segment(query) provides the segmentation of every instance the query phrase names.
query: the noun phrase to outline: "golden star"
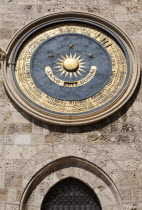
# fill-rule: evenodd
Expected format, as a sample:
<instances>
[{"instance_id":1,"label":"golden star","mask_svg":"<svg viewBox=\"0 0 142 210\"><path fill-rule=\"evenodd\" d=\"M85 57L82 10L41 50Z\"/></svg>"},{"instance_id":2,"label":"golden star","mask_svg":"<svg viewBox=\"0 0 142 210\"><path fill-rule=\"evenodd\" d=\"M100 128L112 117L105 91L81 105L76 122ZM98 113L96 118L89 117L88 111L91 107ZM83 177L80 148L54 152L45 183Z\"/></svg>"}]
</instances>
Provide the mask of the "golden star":
<instances>
[{"instance_id":1,"label":"golden star","mask_svg":"<svg viewBox=\"0 0 142 210\"><path fill-rule=\"evenodd\" d=\"M51 55L50 53L48 57L53 58L54 56L54 54L52 52Z\"/></svg>"},{"instance_id":2,"label":"golden star","mask_svg":"<svg viewBox=\"0 0 142 210\"><path fill-rule=\"evenodd\" d=\"M70 44L69 46L68 44L68 48L72 49L74 45Z\"/></svg>"},{"instance_id":3,"label":"golden star","mask_svg":"<svg viewBox=\"0 0 142 210\"><path fill-rule=\"evenodd\" d=\"M89 52L88 56L89 58L93 58L94 57L92 53L91 55Z\"/></svg>"}]
</instances>

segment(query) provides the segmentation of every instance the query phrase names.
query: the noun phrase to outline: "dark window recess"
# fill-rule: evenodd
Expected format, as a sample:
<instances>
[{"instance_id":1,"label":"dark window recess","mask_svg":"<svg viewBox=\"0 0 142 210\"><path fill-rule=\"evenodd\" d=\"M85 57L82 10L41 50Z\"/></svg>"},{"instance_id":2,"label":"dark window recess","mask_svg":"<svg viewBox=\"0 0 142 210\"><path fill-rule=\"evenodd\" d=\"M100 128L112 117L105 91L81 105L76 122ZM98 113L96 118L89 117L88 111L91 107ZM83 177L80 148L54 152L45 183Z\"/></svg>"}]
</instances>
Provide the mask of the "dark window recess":
<instances>
[{"instance_id":1,"label":"dark window recess","mask_svg":"<svg viewBox=\"0 0 142 210\"><path fill-rule=\"evenodd\" d=\"M42 203L41 210L100 210L102 209L99 201L96 195L92 189L83 182L77 179L73 178L68 178L59 182L51 188L47 194L46 195Z\"/></svg>"}]
</instances>

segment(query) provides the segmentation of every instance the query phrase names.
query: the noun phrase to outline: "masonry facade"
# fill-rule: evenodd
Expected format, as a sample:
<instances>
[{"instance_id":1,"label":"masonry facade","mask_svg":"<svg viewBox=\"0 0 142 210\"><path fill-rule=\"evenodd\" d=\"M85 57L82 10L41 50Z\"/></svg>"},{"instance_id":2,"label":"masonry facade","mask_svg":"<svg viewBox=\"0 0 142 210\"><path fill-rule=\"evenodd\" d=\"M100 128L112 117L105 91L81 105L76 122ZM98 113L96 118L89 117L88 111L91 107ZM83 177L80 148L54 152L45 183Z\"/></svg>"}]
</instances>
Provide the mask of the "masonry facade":
<instances>
[{"instance_id":1,"label":"masonry facade","mask_svg":"<svg viewBox=\"0 0 142 210\"><path fill-rule=\"evenodd\" d=\"M73 177L81 180L89 185L97 195L100 201L103 210L116 210L120 209L129 210L142 210L142 131L142 90L140 81L133 95L127 103L121 109L111 116L100 122L89 125L77 127L70 127L51 125L40 121L30 116L24 112L14 103L5 90L2 75L0 70L0 114L1 112L0 122L0 210L39 210L43 199L49 189L60 180L69 177ZM77 11L88 12L105 18L119 26L131 38L139 53L140 61L142 61L142 0L136 0L104 0L84 1L85 0L59 1L31 0L30 2L26 0L0 0L0 48L5 51L13 36L25 25L38 18L55 12L68 11Z\"/></svg>"}]
</instances>

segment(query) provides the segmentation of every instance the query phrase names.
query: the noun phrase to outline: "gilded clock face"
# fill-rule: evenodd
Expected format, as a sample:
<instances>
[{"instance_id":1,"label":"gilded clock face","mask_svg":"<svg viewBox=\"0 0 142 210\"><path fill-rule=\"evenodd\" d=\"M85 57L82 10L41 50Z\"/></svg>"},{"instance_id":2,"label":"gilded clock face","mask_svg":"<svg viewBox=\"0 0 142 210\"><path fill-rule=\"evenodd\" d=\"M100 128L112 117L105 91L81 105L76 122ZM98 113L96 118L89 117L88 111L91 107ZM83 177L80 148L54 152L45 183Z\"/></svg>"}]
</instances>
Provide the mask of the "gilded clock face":
<instances>
[{"instance_id":1,"label":"gilded clock face","mask_svg":"<svg viewBox=\"0 0 142 210\"><path fill-rule=\"evenodd\" d=\"M31 32L25 37L23 41L18 43L18 47L13 54L13 58L15 63L12 67L12 79L19 96L30 109L35 110L37 117L52 123L67 125L78 125L93 122L110 114L116 105L118 101L124 95L129 85L132 72L130 67L130 57L127 49L121 38L114 33L109 28L90 20L75 18L66 18L68 17L57 20L54 20L47 23L42 26L36 28L36 30ZM35 115L34 111L30 110L31 114Z\"/></svg>"}]
</instances>

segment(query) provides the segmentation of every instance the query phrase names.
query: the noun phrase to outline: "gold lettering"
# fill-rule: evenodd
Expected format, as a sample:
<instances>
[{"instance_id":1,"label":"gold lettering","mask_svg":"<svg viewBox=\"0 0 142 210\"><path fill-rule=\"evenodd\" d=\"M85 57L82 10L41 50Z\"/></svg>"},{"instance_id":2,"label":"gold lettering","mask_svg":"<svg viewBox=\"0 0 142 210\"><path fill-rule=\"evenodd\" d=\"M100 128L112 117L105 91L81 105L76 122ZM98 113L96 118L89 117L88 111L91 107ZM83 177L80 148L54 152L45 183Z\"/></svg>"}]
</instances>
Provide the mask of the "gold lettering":
<instances>
[{"instance_id":1,"label":"gold lettering","mask_svg":"<svg viewBox=\"0 0 142 210\"><path fill-rule=\"evenodd\" d=\"M112 45L108 39L106 38L103 39L99 42L106 48L107 48Z\"/></svg>"}]
</instances>

